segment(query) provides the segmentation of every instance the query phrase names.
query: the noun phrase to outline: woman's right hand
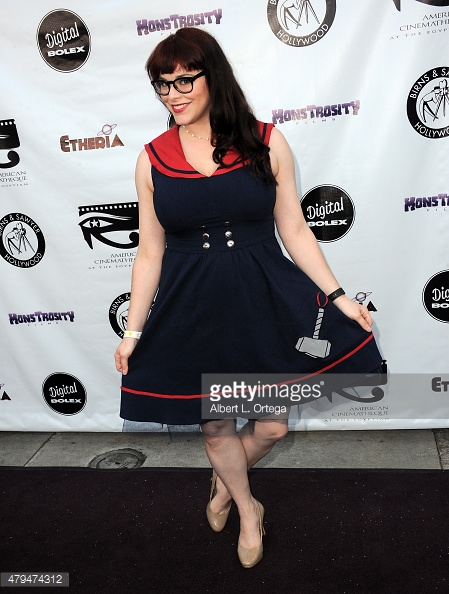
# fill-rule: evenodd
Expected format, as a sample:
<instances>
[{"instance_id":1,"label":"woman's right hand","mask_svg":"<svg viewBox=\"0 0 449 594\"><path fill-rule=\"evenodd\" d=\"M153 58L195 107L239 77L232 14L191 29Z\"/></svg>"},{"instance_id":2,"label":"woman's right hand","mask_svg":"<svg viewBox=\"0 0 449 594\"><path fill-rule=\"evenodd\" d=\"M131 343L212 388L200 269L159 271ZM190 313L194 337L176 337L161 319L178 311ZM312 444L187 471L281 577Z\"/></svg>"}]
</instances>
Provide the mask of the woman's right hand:
<instances>
[{"instance_id":1,"label":"woman's right hand","mask_svg":"<svg viewBox=\"0 0 449 594\"><path fill-rule=\"evenodd\" d=\"M137 343L138 339L132 338L126 337L128 338L123 338L116 351L114 355L115 361L116 369L124 375L126 375L128 371L128 360L134 349Z\"/></svg>"}]
</instances>

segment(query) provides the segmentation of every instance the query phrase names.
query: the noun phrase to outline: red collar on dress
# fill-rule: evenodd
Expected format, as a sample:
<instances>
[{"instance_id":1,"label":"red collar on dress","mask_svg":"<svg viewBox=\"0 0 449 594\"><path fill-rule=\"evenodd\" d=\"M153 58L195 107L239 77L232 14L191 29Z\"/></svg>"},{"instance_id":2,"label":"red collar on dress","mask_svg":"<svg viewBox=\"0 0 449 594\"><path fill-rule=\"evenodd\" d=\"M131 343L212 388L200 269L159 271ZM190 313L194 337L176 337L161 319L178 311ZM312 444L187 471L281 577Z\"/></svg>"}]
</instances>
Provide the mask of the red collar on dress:
<instances>
[{"instance_id":1,"label":"red collar on dress","mask_svg":"<svg viewBox=\"0 0 449 594\"><path fill-rule=\"evenodd\" d=\"M202 178L206 176L198 172L186 161L179 136L179 128L176 126L162 134L145 146L148 155L151 163L158 171L170 177L193 178ZM268 123L258 122L261 139L268 145L273 124ZM243 161L239 160L235 164L228 167L220 165L211 176L222 174L244 166ZM225 155L224 164L232 164L239 156L236 150L232 149Z\"/></svg>"}]
</instances>

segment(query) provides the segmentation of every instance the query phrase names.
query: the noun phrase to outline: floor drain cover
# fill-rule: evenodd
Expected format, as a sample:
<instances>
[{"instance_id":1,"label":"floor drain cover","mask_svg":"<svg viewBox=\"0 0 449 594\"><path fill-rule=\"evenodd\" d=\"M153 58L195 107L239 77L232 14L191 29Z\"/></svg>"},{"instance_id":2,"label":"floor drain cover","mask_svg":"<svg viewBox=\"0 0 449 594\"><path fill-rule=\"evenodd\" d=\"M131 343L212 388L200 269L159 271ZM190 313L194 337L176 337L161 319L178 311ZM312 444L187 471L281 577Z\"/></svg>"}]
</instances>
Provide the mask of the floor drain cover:
<instances>
[{"instance_id":1,"label":"floor drain cover","mask_svg":"<svg viewBox=\"0 0 449 594\"><path fill-rule=\"evenodd\" d=\"M141 467L146 459L146 457L139 451L131 449L119 449L100 454L91 460L88 466L92 468L105 469L123 469L127 468L129 469Z\"/></svg>"}]
</instances>

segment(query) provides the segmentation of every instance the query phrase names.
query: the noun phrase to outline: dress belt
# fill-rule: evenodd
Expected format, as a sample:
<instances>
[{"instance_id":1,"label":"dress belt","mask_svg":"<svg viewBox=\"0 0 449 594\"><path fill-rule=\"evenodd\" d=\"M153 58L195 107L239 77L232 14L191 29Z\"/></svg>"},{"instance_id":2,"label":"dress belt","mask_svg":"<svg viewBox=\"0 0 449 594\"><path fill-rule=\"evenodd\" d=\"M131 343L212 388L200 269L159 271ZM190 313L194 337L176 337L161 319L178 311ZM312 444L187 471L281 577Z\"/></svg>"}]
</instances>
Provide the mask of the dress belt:
<instances>
[{"instance_id":1,"label":"dress belt","mask_svg":"<svg viewBox=\"0 0 449 594\"><path fill-rule=\"evenodd\" d=\"M227 220L220 223L206 224L179 232L166 234L166 240L167 248L176 251L191 253L204 253L222 251L229 251L250 246L261 241L274 237L274 219L271 218L262 220L240 221Z\"/></svg>"}]
</instances>

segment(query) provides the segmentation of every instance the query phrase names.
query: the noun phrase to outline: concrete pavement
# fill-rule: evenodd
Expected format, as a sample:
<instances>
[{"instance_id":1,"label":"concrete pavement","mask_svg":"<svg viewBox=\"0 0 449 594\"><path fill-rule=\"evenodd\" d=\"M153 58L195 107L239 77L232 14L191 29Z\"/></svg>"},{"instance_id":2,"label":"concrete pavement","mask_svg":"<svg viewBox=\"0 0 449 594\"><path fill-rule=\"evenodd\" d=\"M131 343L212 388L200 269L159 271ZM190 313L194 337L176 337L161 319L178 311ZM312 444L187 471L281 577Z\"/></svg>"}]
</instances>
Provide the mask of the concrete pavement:
<instances>
[{"instance_id":1,"label":"concrete pavement","mask_svg":"<svg viewBox=\"0 0 449 594\"><path fill-rule=\"evenodd\" d=\"M121 468L150 467L210 467L209 462L204 452L203 439L199 433L137 432L93 433L0 432L0 466L42 467L46 466L71 467ZM449 429L406 430L290 432L257 466L263 468L329 468L410 469L449 469Z\"/></svg>"}]
</instances>

